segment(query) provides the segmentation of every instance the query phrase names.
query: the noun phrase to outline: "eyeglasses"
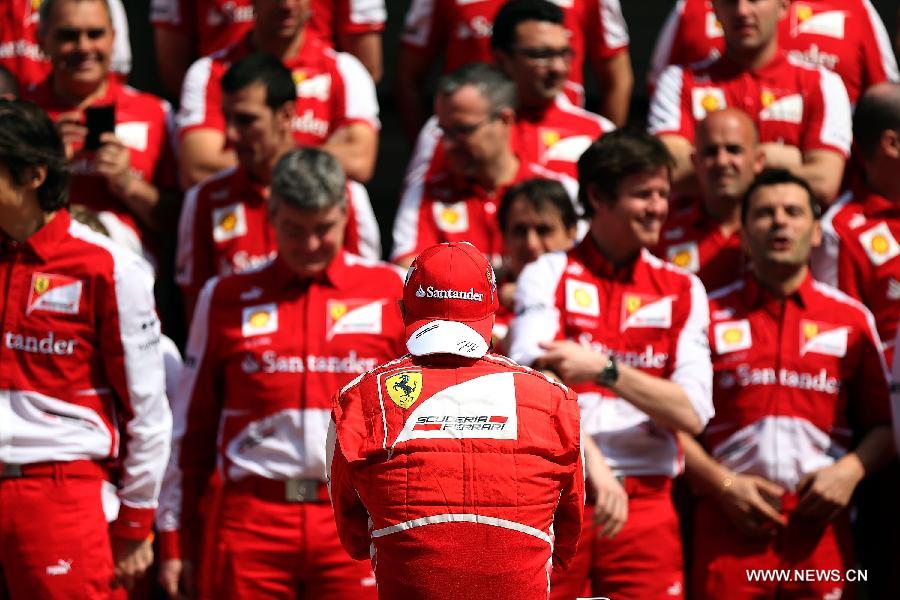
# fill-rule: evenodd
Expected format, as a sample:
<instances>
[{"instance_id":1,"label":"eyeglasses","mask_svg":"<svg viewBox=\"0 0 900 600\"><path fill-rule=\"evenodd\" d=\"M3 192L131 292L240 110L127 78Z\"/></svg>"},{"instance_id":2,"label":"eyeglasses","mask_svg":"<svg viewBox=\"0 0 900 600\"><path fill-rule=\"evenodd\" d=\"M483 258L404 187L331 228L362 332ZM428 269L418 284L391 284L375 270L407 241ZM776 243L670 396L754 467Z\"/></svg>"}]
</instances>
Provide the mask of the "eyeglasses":
<instances>
[{"instance_id":1,"label":"eyeglasses","mask_svg":"<svg viewBox=\"0 0 900 600\"><path fill-rule=\"evenodd\" d=\"M571 62L574 56L574 50L570 47L559 48L539 47L521 47L515 48L515 52L532 62L541 66L548 66L554 59L558 58L567 64Z\"/></svg>"},{"instance_id":2,"label":"eyeglasses","mask_svg":"<svg viewBox=\"0 0 900 600\"><path fill-rule=\"evenodd\" d=\"M496 119L498 115L492 114L476 124L466 125L455 125L448 127L439 126L440 129L444 137L453 140L457 140L466 139L470 137L477 131L486 124Z\"/></svg>"}]
</instances>

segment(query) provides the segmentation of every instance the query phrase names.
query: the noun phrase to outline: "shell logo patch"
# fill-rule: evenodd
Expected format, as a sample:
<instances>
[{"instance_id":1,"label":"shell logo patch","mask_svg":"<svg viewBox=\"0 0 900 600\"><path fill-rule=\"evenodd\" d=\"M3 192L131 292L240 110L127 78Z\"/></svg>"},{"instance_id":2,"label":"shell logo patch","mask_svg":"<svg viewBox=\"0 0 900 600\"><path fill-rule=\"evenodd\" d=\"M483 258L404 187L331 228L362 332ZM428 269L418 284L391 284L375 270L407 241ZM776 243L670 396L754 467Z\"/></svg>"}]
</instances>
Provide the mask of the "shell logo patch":
<instances>
[{"instance_id":1,"label":"shell logo patch","mask_svg":"<svg viewBox=\"0 0 900 600\"><path fill-rule=\"evenodd\" d=\"M812 320L802 319L800 323L800 355L804 356L808 353L814 353L837 357L844 357L847 351L849 328Z\"/></svg>"},{"instance_id":2,"label":"shell logo patch","mask_svg":"<svg viewBox=\"0 0 900 600\"><path fill-rule=\"evenodd\" d=\"M672 306L673 296L662 297L629 293L625 293L623 297L621 323L621 331L631 328L670 328L672 320Z\"/></svg>"},{"instance_id":3,"label":"shell logo patch","mask_svg":"<svg viewBox=\"0 0 900 600\"><path fill-rule=\"evenodd\" d=\"M343 299L341 300L328 300L326 304L326 338L330 341L335 335L344 334L382 334L382 308L386 301L382 299L377 300L367 299Z\"/></svg>"},{"instance_id":4,"label":"shell logo patch","mask_svg":"<svg viewBox=\"0 0 900 600\"><path fill-rule=\"evenodd\" d=\"M744 320L729 321L716 323L714 327L714 335L715 345L717 353L722 354L749 349L752 345L752 338L749 320L743 319Z\"/></svg>"},{"instance_id":5,"label":"shell logo patch","mask_svg":"<svg viewBox=\"0 0 900 600\"><path fill-rule=\"evenodd\" d=\"M593 284L571 279L566 279L566 310L570 312L594 317L598 317L600 313L598 288Z\"/></svg>"},{"instance_id":6,"label":"shell logo patch","mask_svg":"<svg viewBox=\"0 0 900 600\"><path fill-rule=\"evenodd\" d=\"M876 226L860 234L858 238L870 260L875 266L880 266L897 256L900 252L900 247L890 230L886 222L881 222Z\"/></svg>"},{"instance_id":7,"label":"shell logo patch","mask_svg":"<svg viewBox=\"0 0 900 600\"><path fill-rule=\"evenodd\" d=\"M699 121L705 118L708 113L725 108L727 105L723 90L719 88L705 87L695 87L692 91L692 99L693 115L695 120Z\"/></svg>"},{"instance_id":8,"label":"shell logo patch","mask_svg":"<svg viewBox=\"0 0 900 600\"><path fill-rule=\"evenodd\" d=\"M268 303L262 305L252 306L243 308L242 315L242 336L248 337L276 332L278 328L278 312L276 303Z\"/></svg>"},{"instance_id":9,"label":"shell logo patch","mask_svg":"<svg viewBox=\"0 0 900 600\"><path fill-rule=\"evenodd\" d=\"M419 397L422 389L422 373L419 371L404 371L385 379L385 387L389 396L395 405L404 410L412 406Z\"/></svg>"},{"instance_id":10,"label":"shell logo patch","mask_svg":"<svg viewBox=\"0 0 900 600\"><path fill-rule=\"evenodd\" d=\"M32 276L31 286L25 314L29 314L37 310L54 313L74 315L78 314L83 287L83 281L67 276L36 272Z\"/></svg>"},{"instance_id":11,"label":"shell logo patch","mask_svg":"<svg viewBox=\"0 0 900 600\"><path fill-rule=\"evenodd\" d=\"M543 143L546 148L550 148L560 141L561 135L558 131L552 130L543 130L541 137Z\"/></svg>"},{"instance_id":12,"label":"shell logo patch","mask_svg":"<svg viewBox=\"0 0 900 600\"><path fill-rule=\"evenodd\" d=\"M700 265L698 244L694 241L671 245L666 252L666 257L668 261L678 267L694 273L699 272Z\"/></svg>"},{"instance_id":13,"label":"shell logo patch","mask_svg":"<svg viewBox=\"0 0 900 600\"><path fill-rule=\"evenodd\" d=\"M467 231L469 227L469 221L466 203L462 200L461 202L449 203L435 202L433 206L433 216L438 228L442 231L449 233L459 233Z\"/></svg>"},{"instance_id":14,"label":"shell logo patch","mask_svg":"<svg viewBox=\"0 0 900 600\"><path fill-rule=\"evenodd\" d=\"M245 208L243 203L239 202L222 207L213 210L213 238L216 243L224 242L247 234L247 226Z\"/></svg>"}]
</instances>

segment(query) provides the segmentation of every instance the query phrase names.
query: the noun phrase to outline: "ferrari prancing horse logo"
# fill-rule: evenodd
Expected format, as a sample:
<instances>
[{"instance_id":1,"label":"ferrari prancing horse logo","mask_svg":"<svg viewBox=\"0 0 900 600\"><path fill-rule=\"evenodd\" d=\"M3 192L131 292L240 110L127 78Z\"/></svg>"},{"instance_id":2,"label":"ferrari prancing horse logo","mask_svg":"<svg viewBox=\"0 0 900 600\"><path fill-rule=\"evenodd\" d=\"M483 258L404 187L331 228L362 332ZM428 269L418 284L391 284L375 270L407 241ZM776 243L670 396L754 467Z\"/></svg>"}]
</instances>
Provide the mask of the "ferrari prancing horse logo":
<instances>
[{"instance_id":1,"label":"ferrari prancing horse logo","mask_svg":"<svg viewBox=\"0 0 900 600\"><path fill-rule=\"evenodd\" d=\"M385 384L388 394L393 402L402 409L407 409L417 400L421 393L422 385L422 373L417 371L405 371L389 377L385 380Z\"/></svg>"}]
</instances>

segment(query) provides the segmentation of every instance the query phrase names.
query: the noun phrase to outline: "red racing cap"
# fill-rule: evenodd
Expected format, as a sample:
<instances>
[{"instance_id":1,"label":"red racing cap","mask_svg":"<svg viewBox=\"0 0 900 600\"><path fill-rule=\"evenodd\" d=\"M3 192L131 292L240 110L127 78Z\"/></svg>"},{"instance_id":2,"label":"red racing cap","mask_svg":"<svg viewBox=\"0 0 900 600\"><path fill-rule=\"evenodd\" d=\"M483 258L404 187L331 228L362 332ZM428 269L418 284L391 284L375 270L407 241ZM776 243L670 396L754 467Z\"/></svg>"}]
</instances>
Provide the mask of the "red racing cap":
<instances>
[{"instance_id":1,"label":"red racing cap","mask_svg":"<svg viewBox=\"0 0 900 600\"><path fill-rule=\"evenodd\" d=\"M489 349L495 312L498 307L496 277L490 264L476 247L467 242L451 242L431 246L420 253L410 267L406 277L403 294L406 346L411 354L418 356L442 353L474 358L481 358Z\"/></svg>"}]
</instances>

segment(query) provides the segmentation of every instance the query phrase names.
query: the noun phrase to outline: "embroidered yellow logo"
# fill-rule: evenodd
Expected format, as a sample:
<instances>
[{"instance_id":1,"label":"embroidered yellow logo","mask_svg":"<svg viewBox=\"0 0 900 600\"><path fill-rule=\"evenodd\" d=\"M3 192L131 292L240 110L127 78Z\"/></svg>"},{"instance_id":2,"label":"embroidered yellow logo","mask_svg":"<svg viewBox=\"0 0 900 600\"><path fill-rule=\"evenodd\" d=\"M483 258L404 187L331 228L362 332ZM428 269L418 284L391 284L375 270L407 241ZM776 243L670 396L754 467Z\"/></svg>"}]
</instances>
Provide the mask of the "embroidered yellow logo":
<instances>
[{"instance_id":1,"label":"embroidered yellow logo","mask_svg":"<svg viewBox=\"0 0 900 600\"><path fill-rule=\"evenodd\" d=\"M704 97L701 101L701 106L708 112L712 112L718 110L720 106L719 100L713 95L709 94Z\"/></svg>"},{"instance_id":2,"label":"embroidered yellow logo","mask_svg":"<svg viewBox=\"0 0 900 600\"><path fill-rule=\"evenodd\" d=\"M632 314L638 310L642 306L642 302L640 297L633 295L627 294L625 297L626 309L628 314Z\"/></svg>"},{"instance_id":3,"label":"embroidered yellow logo","mask_svg":"<svg viewBox=\"0 0 900 600\"><path fill-rule=\"evenodd\" d=\"M890 245L887 239L882 235L876 235L871 239L870 246L873 251L878 254L886 254L890 249Z\"/></svg>"},{"instance_id":4,"label":"embroidered yellow logo","mask_svg":"<svg viewBox=\"0 0 900 600\"><path fill-rule=\"evenodd\" d=\"M329 313L332 321L337 321L347 313L348 309L346 304L342 303L335 303L330 306Z\"/></svg>"},{"instance_id":5,"label":"embroidered yellow logo","mask_svg":"<svg viewBox=\"0 0 900 600\"><path fill-rule=\"evenodd\" d=\"M812 17L814 13L812 8L804 5L797 6L796 13L797 19L801 22L805 21Z\"/></svg>"},{"instance_id":6,"label":"embroidered yellow logo","mask_svg":"<svg viewBox=\"0 0 900 600\"><path fill-rule=\"evenodd\" d=\"M817 324L809 321L804 321L803 326L803 333L806 340L810 340L816 337L819 332L819 328Z\"/></svg>"},{"instance_id":7,"label":"embroidered yellow logo","mask_svg":"<svg viewBox=\"0 0 900 600\"><path fill-rule=\"evenodd\" d=\"M673 255L671 262L677 266L681 268L687 268L691 263L691 253L687 250L681 250Z\"/></svg>"},{"instance_id":8,"label":"embroidered yellow logo","mask_svg":"<svg viewBox=\"0 0 900 600\"><path fill-rule=\"evenodd\" d=\"M732 345L737 344L741 342L743 338L743 332L738 328L728 328L723 334L723 339L727 344Z\"/></svg>"},{"instance_id":9,"label":"embroidered yellow logo","mask_svg":"<svg viewBox=\"0 0 900 600\"><path fill-rule=\"evenodd\" d=\"M574 299L578 306L585 307L590 306L592 302L592 298L588 292L582 288L577 288L574 293Z\"/></svg>"},{"instance_id":10,"label":"embroidered yellow logo","mask_svg":"<svg viewBox=\"0 0 900 600\"><path fill-rule=\"evenodd\" d=\"M422 385L422 373L418 371L405 371L389 377L385 380L385 384L388 394L393 402L402 409L407 409L417 400L421 393Z\"/></svg>"},{"instance_id":11,"label":"embroidered yellow logo","mask_svg":"<svg viewBox=\"0 0 900 600\"><path fill-rule=\"evenodd\" d=\"M46 292L50 286L50 282L49 278L42 276L37 276L34 281L34 290L35 294L40 295Z\"/></svg>"},{"instance_id":12,"label":"embroidered yellow logo","mask_svg":"<svg viewBox=\"0 0 900 600\"><path fill-rule=\"evenodd\" d=\"M775 94L768 90L766 90L761 93L761 103L764 108L768 107L775 102L776 98Z\"/></svg>"}]
</instances>

